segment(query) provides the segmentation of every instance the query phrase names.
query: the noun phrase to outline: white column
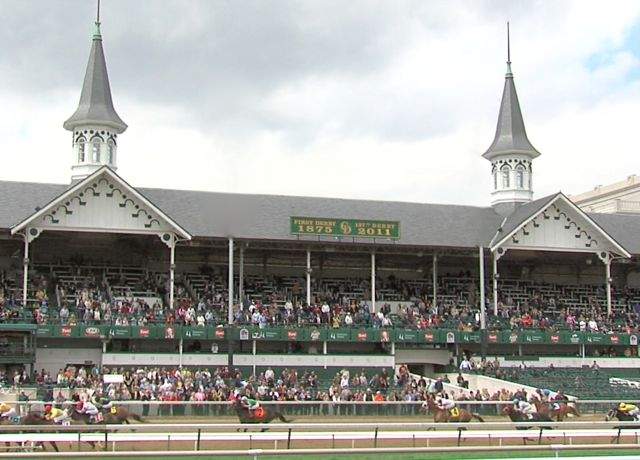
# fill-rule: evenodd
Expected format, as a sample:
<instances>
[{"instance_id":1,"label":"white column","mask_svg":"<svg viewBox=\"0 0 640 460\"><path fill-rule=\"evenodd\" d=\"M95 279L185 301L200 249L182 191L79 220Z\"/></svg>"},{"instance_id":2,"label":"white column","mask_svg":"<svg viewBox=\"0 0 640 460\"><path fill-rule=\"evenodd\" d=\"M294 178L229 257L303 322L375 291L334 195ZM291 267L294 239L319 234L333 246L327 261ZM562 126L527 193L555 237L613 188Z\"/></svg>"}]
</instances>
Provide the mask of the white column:
<instances>
[{"instance_id":1,"label":"white column","mask_svg":"<svg viewBox=\"0 0 640 460\"><path fill-rule=\"evenodd\" d=\"M479 270L480 304L480 312L481 330L486 330L486 322L485 299L485 293L484 270L484 251L482 245L479 248Z\"/></svg>"},{"instance_id":2,"label":"white column","mask_svg":"<svg viewBox=\"0 0 640 460\"><path fill-rule=\"evenodd\" d=\"M376 272L376 261L374 251L371 254L371 313L375 313L376 309L376 294L375 296L376 290L375 280Z\"/></svg>"},{"instance_id":3,"label":"white column","mask_svg":"<svg viewBox=\"0 0 640 460\"><path fill-rule=\"evenodd\" d=\"M29 238L27 233L28 229L26 228L24 238L24 247L23 270L23 308L25 308L27 304L28 275L29 261Z\"/></svg>"},{"instance_id":4,"label":"white column","mask_svg":"<svg viewBox=\"0 0 640 460\"><path fill-rule=\"evenodd\" d=\"M170 249L170 268L169 279L170 283L169 290L170 290L169 295L169 301L170 309L174 309L175 285L175 237L171 244Z\"/></svg>"},{"instance_id":5,"label":"white column","mask_svg":"<svg viewBox=\"0 0 640 460\"><path fill-rule=\"evenodd\" d=\"M239 253L239 288L238 292L240 304L243 302L244 294L244 244L240 244Z\"/></svg>"},{"instance_id":6,"label":"white column","mask_svg":"<svg viewBox=\"0 0 640 460\"><path fill-rule=\"evenodd\" d=\"M605 263L606 285L607 312L609 316L612 312L612 308L611 287L611 258L612 257L608 256Z\"/></svg>"},{"instance_id":7,"label":"white column","mask_svg":"<svg viewBox=\"0 0 640 460\"><path fill-rule=\"evenodd\" d=\"M311 254L310 250L306 250L306 299L307 305L311 305Z\"/></svg>"},{"instance_id":8,"label":"white column","mask_svg":"<svg viewBox=\"0 0 640 460\"><path fill-rule=\"evenodd\" d=\"M434 307L436 306L437 298L437 274L438 262L438 258L437 254L433 253L432 268L432 280L433 286L432 299L432 303Z\"/></svg>"},{"instance_id":9,"label":"white column","mask_svg":"<svg viewBox=\"0 0 640 460\"><path fill-rule=\"evenodd\" d=\"M494 251L492 261L493 268L492 266L493 284L493 308L494 316L498 316L498 282L497 261L497 257Z\"/></svg>"},{"instance_id":10,"label":"white column","mask_svg":"<svg viewBox=\"0 0 640 460\"><path fill-rule=\"evenodd\" d=\"M233 268L233 256L234 240L230 237L228 241L229 245L228 264L228 323L229 325L233 324L233 289L234 285Z\"/></svg>"},{"instance_id":11,"label":"white column","mask_svg":"<svg viewBox=\"0 0 640 460\"><path fill-rule=\"evenodd\" d=\"M179 367L182 368L183 356L183 340L181 337L179 340Z\"/></svg>"}]
</instances>

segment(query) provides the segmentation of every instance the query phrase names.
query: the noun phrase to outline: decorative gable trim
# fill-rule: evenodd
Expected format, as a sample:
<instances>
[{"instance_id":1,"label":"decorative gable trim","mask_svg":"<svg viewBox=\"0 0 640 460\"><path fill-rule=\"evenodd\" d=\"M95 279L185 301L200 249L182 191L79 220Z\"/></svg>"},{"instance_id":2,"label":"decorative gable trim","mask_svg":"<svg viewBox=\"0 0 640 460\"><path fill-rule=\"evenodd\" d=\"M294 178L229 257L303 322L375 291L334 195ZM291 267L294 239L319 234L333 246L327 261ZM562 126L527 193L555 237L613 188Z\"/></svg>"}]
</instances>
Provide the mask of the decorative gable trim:
<instances>
[{"instance_id":1,"label":"decorative gable trim","mask_svg":"<svg viewBox=\"0 0 640 460\"><path fill-rule=\"evenodd\" d=\"M189 233L111 169L105 166L74 185L62 194L12 228L10 233L15 234L31 227L43 230L82 231L109 231L123 233L156 234L169 231L176 234L179 239L189 240L193 237ZM84 213L85 209L89 210L92 203L104 205L105 200L113 201L113 205L105 205L107 209L112 211L113 228L109 229L112 220L94 225L79 225L75 218L77 213ZM96 218L109 219L101 215Z\"/></svg>"}]
</instances>

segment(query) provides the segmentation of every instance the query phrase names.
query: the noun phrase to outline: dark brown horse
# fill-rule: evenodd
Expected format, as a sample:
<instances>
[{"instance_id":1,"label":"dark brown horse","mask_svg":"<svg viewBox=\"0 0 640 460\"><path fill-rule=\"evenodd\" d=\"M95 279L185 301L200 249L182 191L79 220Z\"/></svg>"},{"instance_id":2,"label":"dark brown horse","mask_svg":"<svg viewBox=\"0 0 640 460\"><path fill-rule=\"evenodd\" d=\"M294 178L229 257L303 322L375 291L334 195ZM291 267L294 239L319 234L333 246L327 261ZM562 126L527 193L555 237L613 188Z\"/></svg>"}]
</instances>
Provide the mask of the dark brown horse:
<instances>
[{"instance_id":1,"label":"dark brown horse","mask_svg":"<svg viewBox=\"0 0 640 460\"><path fill-rule=\"evenodd\" d=\"M267 406L261 406L252 412L251 414L249 410L241 405L240 400L237 399L232 402L241 424L265 424L277 419L284 423L290 423L291 420L286 419L277 409ZM266 427L260 431L267 431ZM247 432L247 429L243 430Z\"/></svg>"},{"instance_id":2,"label":"dark brown horse","mask_svg":"<svg viewBox=\"0 0 640 460\"><path fill-rule=\"evenodd\" d=\"M139 415L129 411L126 407L118 406L112 410L108 409L102 411L103 420L97 423L98 424L131 424L130 418L131 419L144 424L145 420ZM71 416L72 420L86 424L96 424L91 418L88 414L80 413L76 410L71 410Z\"/></svg>"},{"instance_id":3,"label":"dark brown horse","mask_svg":"<svg viewBox=\"0 0 640 460\"><path fill-rule=\"evenodd\" d=\"M48 420L39 412L31 411L24 416L20 418L19 425L31 426L36 425L44 425L53 426L54 424L53 420ZM55 441L46 441L56 452L59 452L59 449ZM32 444L41 446L42 449L45 450L45 442L37 441ZM46 431L47 433L51 433L51 431ZM20 431L20 433L24 433L24 431ZM4 444L10 444L9 442ZM30 431L29 433L34 433ZM24 448L25 443L23 443Z\"/></svg>"},{"instance_id":4,"label":"dark brown horse","mask_svg":"<svg viewBox=\"0 0 640 460\"><path fill-rule=\"evenodd\" d=\"M551 419L555 419L559 422L563 421L568 415L572 415L580 418L580 414L577 409L573 406L563 402L544 402L536 400L534 404L538 413L548 415ZM559 405L557 409L552 406L556 404Z\"/></svg>"},{"instance_id":5,"label":"dark brown horse","mask_svg":"<svg viewBox=\"0 0 640 460\"><path fill-rule=\"evenodd\" d=\"M461 408L457 408L457 414L452 414L450 410L439 408L431 397L427 401L428 409L434 414L434 423L467 423L474 419L484 423L484 419L478 414Z\"/></svg>"}]
</instances>

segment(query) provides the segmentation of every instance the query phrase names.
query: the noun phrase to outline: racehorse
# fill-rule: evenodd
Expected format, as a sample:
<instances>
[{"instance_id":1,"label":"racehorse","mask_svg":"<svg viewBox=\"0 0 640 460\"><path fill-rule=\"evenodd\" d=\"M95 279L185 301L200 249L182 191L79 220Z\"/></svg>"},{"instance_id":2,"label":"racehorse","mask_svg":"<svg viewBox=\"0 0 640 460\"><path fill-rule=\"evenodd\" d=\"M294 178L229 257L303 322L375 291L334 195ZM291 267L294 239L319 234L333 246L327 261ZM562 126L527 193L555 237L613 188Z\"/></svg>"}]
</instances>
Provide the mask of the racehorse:
<instances>
[{"instance_id":1,"label":"racehorse","mask_svg":"<svg viewBox=\"0 0 640 460\"><path fill-rule=\"evenodd\" d=\"M252 413L246 408L241 405L240 400L236 399L232 404L238 416L241 424L266 424L276 419L277 419L284 423L289 423L292 421L287 419L275 408L266 406L261 406L256 409ZM267 431L266 427L260 431ZM247 429L243 430L247 432Z\"/></svg>"},{"instance_id":2,"label":"racehorse","mask_svg":"<svg viewBox=\"0 0 640 460\"><path fill-rule=\"evenodd\" d=\"M576 408L566 403L562 402L543 402L537 399L534 403L538 414L543 414L548 415L551 419L555 418L559 422L563 421L568 415L572 415L580 418L580 415ZM559 408L558 409L552 408L551 404L558 404Z\"/></svg>"},{"instance_id":3,"label":"racehorse","mask_svg":"<svg viewBox=\"0 0 640 460\"><path fill-rule=\"evenodd\" d=\"M88 425L91 424L131 424L130 419L132 419L143 424L146 421L139 415L130 411L125 407L119 406L112 409L114 410L106 410L102 411L103 416L103 420L99 422L93 422L89 414L80 413L76 410L71 410L71 419Z\"/></svg>"},{"instance_id":4,"label":"racehorse","mask_svg":"<svg viewBox=\"0 0 640 460\"><path fill-rule=\"evenodd\" d=\"M47 420L40 412L30 411L24 416L20 418L18 424L21 425L54 425L54 422L51 420ZM55 441L47 441L57 453L59 449ZM42 447L43 450L45 450L45 442L39 441L34 443L34 445L38 445ZM5 441L5 446L10 447L10 443ZM24 433L21 430L20 433Z\"/></svg>"},{"instance_id":5,"label":"racehorse","mask_svg":"<svg viewBox=\"0 0 640 460\"><path fill-rule=\"evenodd\" d=\"M552 422L552 420L548 414L533 413L531 419L527 416L521 413L514 408L513 405L508 405L503 408L502 413L508 416L512 422L529 422L533 421L542 422ZM522 430L528 430L534 426L519 426L515 429ZM523 444L525 444L532 439L528 438L523 438ZM550 427L539 427L542 429L553 429Z\"/></svg>"},{"instance_id":6,"label":"racehorse","mask_svg":"<svg viewBox=\"0 0 640 460\"><path fill-rule=\"evenodd\" d=\"M633 416L621 411L616 407L615 407L606 414L605 421L609 421L615 418L619 421L625 422L630 421L636 421L637 419ZM618 426L613 428L620 430L625 429L640 429L640 425L627 425L625 426ZM613 437L611 443L612 441L620 438L620 431L618 435Z\"/></svg>"},{"instance_id":7,"label":"racehorse","mask_svg":"<svg viewBox=\"0 0 640 460\"><path fill-rule=\"evenodd\" d=\"M434 413L434 423L467 423L474 419L478 420L480 422L484 422L484 419L478 414L461 408L457 408L458 414L454 415L448 409L442 409L437 406L432 398L428 398L427 401L428 409Z\"/></svg>"}]
</instances>

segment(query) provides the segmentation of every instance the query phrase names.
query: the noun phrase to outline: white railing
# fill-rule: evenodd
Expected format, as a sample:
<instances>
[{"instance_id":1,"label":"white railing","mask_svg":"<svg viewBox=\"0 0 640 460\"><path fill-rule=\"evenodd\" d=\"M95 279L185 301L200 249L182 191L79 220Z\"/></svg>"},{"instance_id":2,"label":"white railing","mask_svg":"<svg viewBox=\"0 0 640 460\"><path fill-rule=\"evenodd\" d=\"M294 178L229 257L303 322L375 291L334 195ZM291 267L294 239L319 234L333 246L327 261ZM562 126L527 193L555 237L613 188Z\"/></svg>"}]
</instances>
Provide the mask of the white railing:
<instances>
[{"instance_id":1,"label":"white railing","mask_svg":"<svg viewBox=\"0 0 640 460\"><path fill-rule=\"evenodd\" d=\"M209 450L150 451L128 451L98 452L70 452L0 453L0 458L39 458L48 457L55 458L60 457L71 458L116 457L131 458L135 457L146 458L158 458L160 453L163 457L247 457L255 460L263 456L277 456L324 455L351 454L378 455L410 453L430 454L439 453L479 452L483 453L516 451L525 452L552 452L557 457L561 451L604 450L631 450L639 448L637 444L588 444L558 445L550 445L490 446L432 447L395 447L373 448L346 448L342 447L330 448L286 449Z\"/></svg>"}]
</instances>

